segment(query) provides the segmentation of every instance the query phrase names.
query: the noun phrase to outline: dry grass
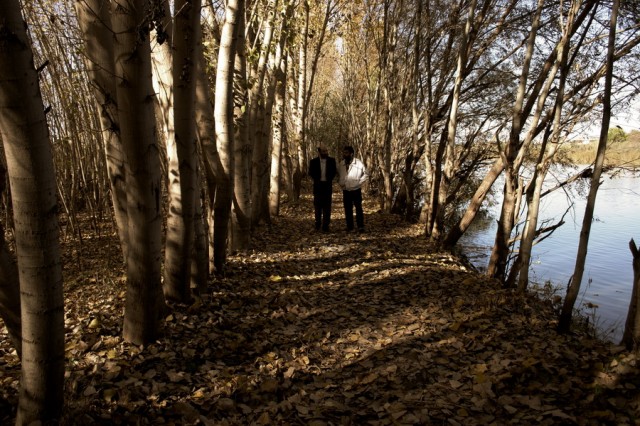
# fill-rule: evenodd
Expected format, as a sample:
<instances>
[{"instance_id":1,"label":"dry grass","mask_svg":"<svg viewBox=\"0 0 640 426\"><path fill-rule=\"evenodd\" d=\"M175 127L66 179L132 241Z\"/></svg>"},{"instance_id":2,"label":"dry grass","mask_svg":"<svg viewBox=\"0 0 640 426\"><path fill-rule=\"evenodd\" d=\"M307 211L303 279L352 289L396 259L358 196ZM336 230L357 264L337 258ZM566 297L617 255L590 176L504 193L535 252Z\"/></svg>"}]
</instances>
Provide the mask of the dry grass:
<instances>
[{"instance_id":1,"label":"dry grass","mask_svg":"<svg viewBox=\"0 0 640 426\"><path fill-rule=\"evenodd\" d=\"M629 136L626 141L615 141L608 146L605 158L605 165L614 167L635 168L640 168L640 132L632 132ZM588 144L572 143L563 145L561 149L562 156L567 158L568 161L573 164L590 164L594 162L596 154L598 142L592 139Z\"/></svg>"}]
</instances>

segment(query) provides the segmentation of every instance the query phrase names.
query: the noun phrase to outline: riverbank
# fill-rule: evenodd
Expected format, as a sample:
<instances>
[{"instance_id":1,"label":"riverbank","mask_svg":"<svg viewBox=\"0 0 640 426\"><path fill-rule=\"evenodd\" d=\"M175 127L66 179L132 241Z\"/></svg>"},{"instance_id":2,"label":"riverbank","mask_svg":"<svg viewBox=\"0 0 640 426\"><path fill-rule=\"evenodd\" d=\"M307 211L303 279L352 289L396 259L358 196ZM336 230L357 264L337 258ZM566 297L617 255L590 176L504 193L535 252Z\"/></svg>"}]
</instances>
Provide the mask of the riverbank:
<instances>
[{"instance_id":1,"label":"riverbank","mask_svg":"<svg viewBox=\"0 0 640 426\"><path fill-rule=\"evenodd\" d=\"M608 143L605 159L605 167L619 167L628 169L633 168L640 169L640 131L633 131L620 137L620 134L614 135ZM578 141L563 144L560 148L559 157L570 164L593 164L596 156L598 141L594 139L585 143Z\"/></svg>"},{"instance_id":2,"label":"riverbank","mask_svg":"<svg viewBox=\"0 0 640 426\"><path fill-rule=\"evenodd\" d=\"M323 425L460 424L579 425L632 424L640 416L637 359L622 349L584 335L559 336L555 332L555 312L552 303L532 297L518 298L494 281L474 272L453 256L437 251L426 243L419 227L406 224L395 216L375 213L373 204L366 207L366 234L345 234L336 194L332 233L313 233L311 199L306 194L297 206L285 206L282 216L257 231L252 251L231 256L228 276L212 281L209 293L193 307L177 309L165 318L166 337L145 348L130 346L120 339L124 289L123 272L117 261L119 254L113 234L85 239L82 247L65 245L67 359L65 424L302 424ZM19 367L5 334L0 335L0 422L11 423L17 399Z\"/></svg>"},{"instance_id":3,"label":"riverbank","mask_svg":"<svg viewBox=\"0 0 640 426\"><path fill-rule=\"evenodd\" d=\"M628 245L630 239L640 240L637 216L637 207L640 203L640 195L637 190L640 186L640 177L631 173L620 172L603 174L596 202L589 240L589 248L581 290L576 306L597 331L600 337L618 343L622 337L633 285L632 257ZM539 217L539 223L556 224L562 219L565 223L554 231L553 235L533 247L531 264L529 269L530 280L544 286L556 289L556 295L565 297L566 287L574 271L583 217L586 206L586 195L589 186L583 186L581 191L575 187L551 193L544 198ZM460 242L474 264L483 270L487 266L497 230L496 219L499 215L500 198L496 197L496 207L490 207L488 215L475 222ZM575 169L567 167L552 170L551 179L562 181L575 173ZM554 187L554 180L548 184Z\"/></svg>"}]
</instances>

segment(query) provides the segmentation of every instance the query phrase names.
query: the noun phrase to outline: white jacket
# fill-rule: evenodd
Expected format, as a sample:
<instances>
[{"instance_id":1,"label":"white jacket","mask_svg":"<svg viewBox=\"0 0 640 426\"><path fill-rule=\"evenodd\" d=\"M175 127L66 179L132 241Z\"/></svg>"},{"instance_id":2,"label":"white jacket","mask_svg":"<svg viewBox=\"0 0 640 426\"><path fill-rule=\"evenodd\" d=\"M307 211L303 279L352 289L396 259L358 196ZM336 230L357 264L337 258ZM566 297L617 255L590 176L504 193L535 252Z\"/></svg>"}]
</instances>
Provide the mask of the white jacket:
<instances>
[{"instance_id":1,"label":"white jacket","mask_svg":"<svg viewBox=\"0 0 640 426\"><path fill-rule=\"evenodd\" d=\"M347 169L344 159L338 163L339 184L342 189L350 191L359 189L368 179L368 174L364 165L359 159L353 158Z\"/></svg>"}]
</instances>

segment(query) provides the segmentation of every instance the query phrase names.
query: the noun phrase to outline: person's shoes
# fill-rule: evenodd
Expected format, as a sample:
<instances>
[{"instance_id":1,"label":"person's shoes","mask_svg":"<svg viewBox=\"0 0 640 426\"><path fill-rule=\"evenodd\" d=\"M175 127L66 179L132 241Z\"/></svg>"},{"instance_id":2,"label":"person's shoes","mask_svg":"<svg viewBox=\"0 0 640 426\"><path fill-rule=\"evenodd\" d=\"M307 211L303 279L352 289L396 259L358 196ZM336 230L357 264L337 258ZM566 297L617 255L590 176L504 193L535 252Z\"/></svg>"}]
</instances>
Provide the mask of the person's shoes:
<instances>
[{"instance_id":1,"label":"person's shoes","mask_svg":"<svg viewBox=\"0 0 640 426\"><path fill-rule=\"evenodd\" d=\"M359 233L363 233L365 232L365 228L364 227L360 227L357 232Z\"/></svg>"},{"instance_id":2,"label":"person's shoes","mask_svg":"<svg viewBox=\"0 0 640 426\"><path fill-rule=\"evenodd\" d=\"M324 233L328 233L331 231L327 228L322 228L322 231L320 232Z\"/></svg>"},{"instance_id":3,"label":"person's shoes","mask_svg":"<svg viewBox=\"0 0 640 426\"><path fill-rule=\"evenodd\" d=\"M346 228L345 232L348 233L350 233L354 231L354 229L352 228Z\"/></svg>"}]
</instances>

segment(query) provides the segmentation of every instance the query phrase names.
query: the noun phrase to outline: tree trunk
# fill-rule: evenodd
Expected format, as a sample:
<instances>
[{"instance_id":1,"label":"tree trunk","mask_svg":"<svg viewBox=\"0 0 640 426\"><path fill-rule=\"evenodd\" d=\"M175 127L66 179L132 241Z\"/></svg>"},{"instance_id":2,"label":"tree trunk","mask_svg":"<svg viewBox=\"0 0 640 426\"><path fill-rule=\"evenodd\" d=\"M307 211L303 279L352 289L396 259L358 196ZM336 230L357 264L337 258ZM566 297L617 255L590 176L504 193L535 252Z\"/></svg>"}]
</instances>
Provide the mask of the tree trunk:
<instances>
[{"instance_id":1,"label":"tree trunk","mask_svg":"<svg viewBox=\"0 0 640 426\"><path fill-rule=\"evenodd\" d=\"M287 59L287 55L284 53L289 16L292 10L291 6L287 6L287 11L282 24L280 40L275 56L273 57L272 70L275 85L274 92L274 113L271 118L271 143L272 147L271 156L269 201L269 212L271 216L279 216L280 205L281 181L283 166L283 155L285 128L286 83Z\"/></svg>"},{"instance_id":2,"label":"tree trunk","mask_svg":"<svg viewBox=\"0 0 640 426\"><path fill-rule=\"evenodd\" d=\"M206 198L202 185L204 178L202 171L202 164L206 164L206 159L196 161L195 198L195 206L194 229L195 233L194 254L191 264L191 287L196 289L197 293L201 295L206 293L209 276L209 237L207 223L205 216L207 209L205 208ZM209 102L207 78L204 66L204 53L202 45L202 28L198 21L199 34L192 60L195 68L193 77L195 81L194 86L194 109L193 113L194 125L194 137L197 143L202 141L199 122L202 122L202 112L210 111L208 118L213 124L213 114ZM201 108L202 97L207 103L208 109ZM213 142L215 135L215 131L211 131L209 140ZM195 148L201 154L203 150ZM198 94L202 89L204 93Z\"/></svg>"},{"instance_id":3,"label":"tree trunk","mask_svg":"<svg viewBox=\"0 0 640 426\"><path fill-rule=\"evenodd\" d=\"M394 136L394 130L392 112L392 102L386 94L387 101L386 116L387 123L386 123L382 149L378 152L380 152L379 160L383 183L383 190L381 193L381 210L386 213L390 213L391 211L393 195L393 175L391 162L392 150L391 151L392 140Z\"/></svg>"},{"instance_id":4,"label":"tree trunk","mask_svg":"<svg viewBox=\"0 0 640 426\"><path fill-rule=\"evenodd\" d=\"M558 149L561 129L561 117L566 79L568 74L567 64L568 50L564 48L561 57L561 70L556 97L555 114L550 137L546 133L541 146L540 157L531 181L529 185L531 189L527 191L527 216L519 249L519 254L513 267L520 270L510 275L514 277L518 274L518 291L524 293L528 285L529 279L529 270L532 248L536 234L542 189L545 178ZM507 283L509 287L513 283Z\"/></svg>"},{"instance_id":5,"label":"tree trunk","mask_svg":"<svg viewBox=\"0 0 640 426\"><path fill-rule=\"evenodd\" d=\"M501 212L498 222L498 227L494 244L487 269L487 275L503 282L506 276L508 255L510 246L510 238L513 228L516 214L518 194L521 189L519 185L517 173L510 167L506 169L505 178L505 183L503 191L503 200Z\"/></svg>"},{"instance_id":6,"label":"tree trunk","mask_svg":"<svg viewBox=\"0 0 640 426\"><path fill-rule=\"evenodd\" d=\"M208 270L209 274L215 273L213 239L214 222L214 207L216 190L219 177L223 175L223 169L217 149L215 139L215 131L214 114L208 78L206 71L206 64L203 50L200 45L197 51L196 62L197 66L196 75L196 99L195 118L197 138L199 142L203 159L207 199L207 232L209 265Z\"/></svg>"},{"instance_id":7,"label":"tree trunk","mask_svg":"<svg viewBox=\"0 0 640 426\"><path fill-rule=\"evenodd\" d=\"M297 200L294 188L295 184L294 179L294 172L295 170L294 161L290 153L291 149L291 145L290 140L287 136L286 130L283 126L281 141L282 139L283 160L281 165L282 169L283 180L285 185L288 201L293 202ZM286 109L286 105L283 110L283 113Z\"/></svg>"},{"instance_id":8,"label":"tree trunk","mask_svg":"<svg viewBox=\"0 0 640 426\"><path fill-rule=\"evenodd\" d=\"M162 222L161 199L160 152L156 136L151 72L150 45L145 32L139 30L145 21L144 0L132 0L125 3L112 3L112 20L114 35L115 74L117 81L117 100L121 134L126 160L127 201L129 246L127 264L127 292L125 306L123 333L124 339L135 344L147 344L156 340L159 334L162 299L160 267L161 263L161 226Z\"/></svg>"},{"instance_id":9,"label":"tree trunk","mask_svg":"<svg viewBox=\"0 0 640 426\"><path fill-rule=\"evenodd\" d=\"M536 81L533 89L528 89L528 80L537 34L539 19L543 4L542 0L539 0L527 41L527 47L512 115L512 120L508 143L500 153L505 170L505 182L503 190L504 197L495 241L486 274L504 281L505 277L510 247L510 238L513 230L517 208L515 204L520 197L521 191L518 180L519 171L528 147L536 134L536 130L548 95L559 66L557 54L569 40L563 36L556 46L556 51L549 56ZM525 140L521 142L521 133L525 122L534 104L537 104L537 108L529 123L530 127ZM528 93L529 98L524 102ZM572 28L569 24L565 28Z\"/></svg>"},{"instance_id":10,"label":"tree trunk","mask_svg":"<svg viewBox=\"0 0 640 426\"><path fill-rule=\"evenodd\" d=\"M206 201L207 205L207 230L209 265L208 270L210 275L215 273L215 248L214 244L215 218L215 202L217 189L224 174L224 170L216 144L215 123L212 94L208 76L206 72L206 64L203 50L199 48L197 60L196 109L196 123L198 139L203 157L204 171L207 197Z\"/></svg>"},{"instance_id":11,"label":"tree trunk","mask_svg":"<svg viewBox=\"0 0 640 426\"><path fill-rule=\"evenodd\" d=\"M306 99L307 81L307 56L309 29L309 5L308 0L303 0L300 4L302 8L302 29L300 37L298 64L297 99L296 110L294 117L295 141L297 153L297 159L293 176L294 186L294 200L297 201L300 195L302 179L306 174L307 161L306 148L306 131L305 127L306 121L305 113L306 109L304 105Z\"/></svg>"},{"instance_id":12,"label":"tree trunk","mask_svg":"<svg viewBox=\"0 0 640 426\"><path fill-rule=\"evenodd\" d=\"M451 103L447 125L447 136L444 159L444 167L442 167L442 175L438 185L437 202L437 206L434 210L436 213L434 218L434 222L431 234L433 238L440 238L444 229L445 215L449 190L455 170L456 142L458 116L461 90L464 79L467 74L468 47L471 42L471 34L475 18L477 1L472 0L468 9L468 14L465 26L465 30L460 42L460 46L458 50L456 70Z\"/></svg>"},{"instance_id":13,"label":"tree trunk","mask_svg":"<svg viewBox=\"0 0 640 426\"><path fill-rule=\"evenodd\" d=\"M483 180L476 190L464 214L458 221L449 231L444 241L444 247L450 249L454 247L467 230L475 218L485 198L492 186L504 169L504 163L500 157L494 163L483 179Z\"/></svg>"},{"instance_id":14,"label":"tree trunk","mask_svg":"<svg viewBox=\"0 0 640 426\"><path fill-rule=\"evenodd\" d=\"M630 303L621 345L623 345L629 350L637 349L640 345L640 309L637 309L640 305L640 250L636 245L633 239L631 239L629 245L633 258L633 267L634 275L632 289L632 293Z\"/></svg>"},{"instance_id":15,"label":"tree trunk","mask_svg":"<svg viewBox=\"0 0 640 426\"><path fill-rule=\"evenodd\" d=\"M157 95L157 101L159 112L158 120L167 144L167 155L170 156L172 151L174 157L177 156L174 138L175 125L174 120L174 100L173 51L174 51L173 44L174 23L172 19L169 0L157 0L157 5L160 9L161 20L157 24L151 33L152 37L152 44L151 59L153 74L153 82L154 90Z\"/></svg>"},{"instance_id":16,"label":"tree trunk","mask_svg":"<svg viewBox=\"0 0 640 426\"><path fill-rule=\"evenodd\" d=\"M217 191L218 180L207 160L204 163L204 171L207 197L206 198L206 216L205 220L207 225L208 255L208 271L209 275L215 274L214 241L214 234L215 224L214 220L215 200L215 195ZM216 156L219 162L218 155L216 150Z\"/></svg>"},{"instance_id":17,"label":"tree trunk","mask_svg":"<svg viewBox=\"0 0 640 426\"><path fill-rule=\"evenodd\" d=\"M615 45L617 18L620 1L614 0L611 10L605 81L603 97L603 112L600 135L591 183L581 229L577 256L573 275L568 287L558 324L558 331L562 333L569 332L571 326L573 310L580 288L586 260L589 238L597 194L600 184L600 179L602 172L607 144L607 137L609 128L611 112L611 99Z\"/></svg>"},{"instance_id":18,"label":"tree trunk","mask_svg":"<svg viewBox=\"0 0 640 426\"><path fill-rule=\"evenodd\" d=\"M194 253L191 264L191 288L195 288L197 293L201 295L206 293L209 275L208 260L208 237L203 210L204 195L201 190L201 183L200 173L198 173L198 179L196 179L196 199L194 225Z\"/></svg>"},{"instance_id":19,"label":"tree trunk","mask_svg":"<svg viewBox=\"0 0 640 426\"><path fill-rule=\"evenodd\" d=\"M516 279L518 279L518 291L524 292L528 284L528 271L533 244L535 240L542 186L547 172L541 163L537 164L529 185L523 188L524 195L527 206L526 219L523 226L518 253L512 264L508 274L505 269L504 286L510 288L516 287ZM519 211L520 202L516 202L516 211ZM541 149L544 150L546 145L546 138Z\"/></svg>"},{"instance_id":20,"label":"tree trunk","mask_svg":"<svg viewBox=\"0 0 640 426\"><path fill-rule=\"evenodd\" d=\"M190 302L191 261L194 251L196 202L198 198L197 187L197 157L195 123L196 50L200 40L200 0L177 0L175 4L176 15L174 25L175 30L173 55L174 135L174 148L168 149L169 163L169 203L165 252L165 273L163 285L164 296L168 299L184 303Z\"/></svg>"},{"instance_id":21,"label":"tree trunk","mask_svg":"<svg viewBox=\"0 0 640 426\"><path fill-rule=\"evenodd\" d=\"M250 93L249 119L253 131L251 137L253 150L251 167L252 171L251 188L252 209L251 214L251 225L253 229L263 220L269 223L269 211L265 210L268 193L264 190L268 188L270 166L269 157L269 140L263 133L267 114L266 107L267 100L265 95L269 90L265 85L268 61L272 47L272 42L274 31L274 23L278 1L270 0L267 5L268 13L261 43L260 53L254 74L256 78ZM272 83L267 78L267 84ZM269 127L272 122L268 121Z\"/></svg>"},{"instance_id":22,"label":"tree trunk","mask_svg":"<svg viewBox=\"0 0 640 426\"><path fill-rule=\"evenodd\" d=\"M405 161L405 170L403 174L403 185L406 196L406 201L405 220L410 221L415 220L415 216L417 204L416 200L417 196L414 183L416 168L421 159L426 147L424 141L429 141L424 136L420 139L420 119L421 115L420 108L419 97L421 86L420 81L420 64L422 56L421 32L422 26L422 12L423 2L418 2L414 26L415 36L413 53L414 67L412 75L412 86L413 98L411 103L412 111L412 129L411 133L412 147L410 152Z\"/></svg>"},{"instance_id":23,"label":"tree trunk","mask_svg":"<svg viewBox=\"0 0 640 426\"><path fill-rule=\"evenodd\" d=\"M440 210L445 208L439 202L440 187L444 178L444 173L443 168L448 137L447 136L448 129L444 128L442 132L436 153L435 160L435 167L433 167L433 174L431 187L431 191L429 195L429 214L425 226L425 235L431 239L436 240L440 239L440 230L437 218L440 214Z\"/></svg>"},{"instance_id":24,"label":"tree trunk","mask_svg":"<svg viewBox=\"0 0 640 426\"><path fill-rule=\"evenodd\" d=\"M21 299L22 325L22 375L16 425L54 422L61 416L63 405L64 362L64 307L57 213L56 184L52 153L37 73L34 66L32 52L18 1L9 0L0 2L0 44L2 51L0 58L0 136L4 144L12 198Z\"/></svg>"},{"instance_id":25,"label":"tree trunk","mask_svg":"<svg viewBox=\"0 0 640 426\"><path fill-rule=\"evenodd\" d=\"M234 102L233 87L234 64L239 25L241 17L244 12L244 0L229 0L225 10L225 21L222 31L217 70L214 113L216 138L222 168L222 172L217 189L214 210L214 263L217 274L224 274L227 256L227 241L229 234L229 225L232 199L234 191L234 161L233 156L234 148L233 111Z\"/></svg>"},{"instance_id":26,"label":"tree trunk","mask_svg":"<svg viewBox=\"0 0 640 426\"><path fill-rule=\"evenodd\" d=\"M109 27L110 19L109 3L105 0L84 0L75 3L79 24L84 37L87 68L100 117L101 136L103 141L112 202L116 226L123 255L123 260L126 264L129 246L125 160L119 129L120 127L117 106L117 98L114 74L112 31Z\"/></svg>"},{"instance_id":27,"label":"tree trunk","mask_svg":"<svg viewBox=\"0 0 640 426\"><path fill-rule=\"evenodd\" d=\"M234 74L234 113L235 127L233 156L234 160L234 185L232 211L231 250L243 250L249 248L251 233L251 215L254 208L251 202L251 159L253 147L253 140L250 136L249 129L253 126L250 120L250 115L249 111L250 105L247 87L247 71L245 27L244 15L240 15L238 25L238 37L236 43Z\"/></svg>"}]
</instances>

